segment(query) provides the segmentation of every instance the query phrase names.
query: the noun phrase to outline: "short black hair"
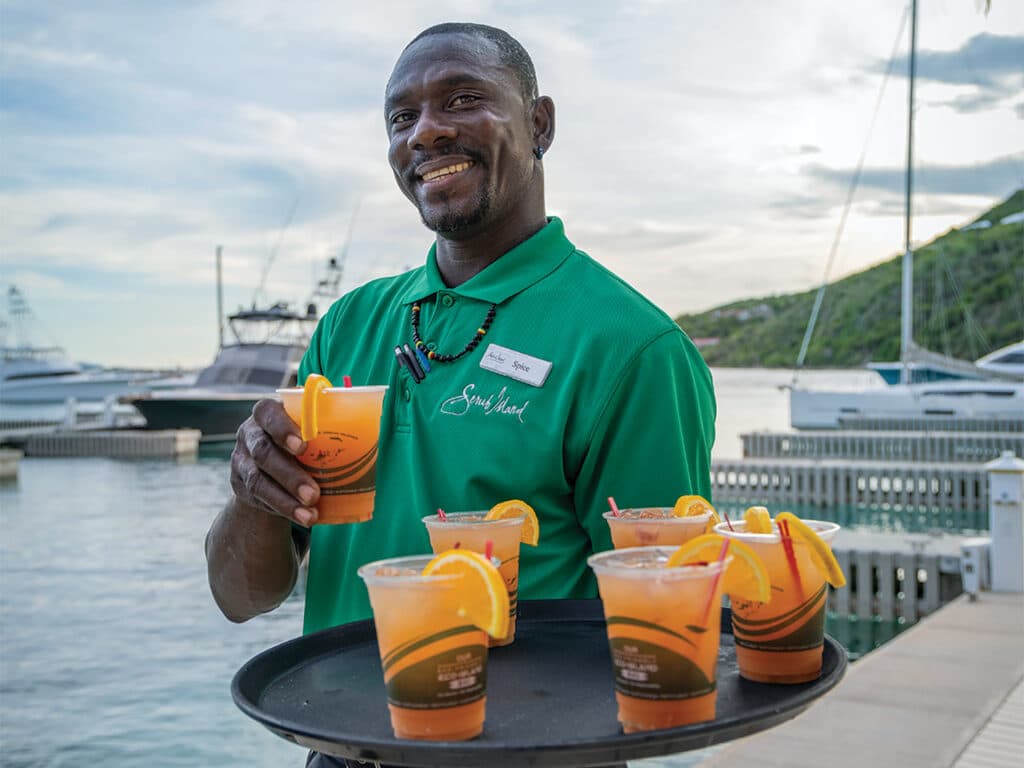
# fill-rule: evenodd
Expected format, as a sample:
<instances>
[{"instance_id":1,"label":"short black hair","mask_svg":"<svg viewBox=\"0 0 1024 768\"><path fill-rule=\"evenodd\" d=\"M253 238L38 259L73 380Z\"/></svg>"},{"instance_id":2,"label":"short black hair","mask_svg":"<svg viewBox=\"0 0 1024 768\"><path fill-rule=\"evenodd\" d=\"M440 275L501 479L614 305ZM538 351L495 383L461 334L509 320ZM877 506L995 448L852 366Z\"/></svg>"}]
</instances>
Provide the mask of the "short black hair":
<instances>
[{"instance_id":1,"label":"short black hair","mask_svg":"<svg viewBox=\"0 0 1024 768\"><path fill-rule=\"evenodd\" d=\"M406 47L406 49L424 37L439 34L458 33L476 36L490 41L498 48L501 62L514 73L520 85L521 93L528 104L538 97L539 93L535 69L531 58L523 46L506 31L492 26L467 22L448 22L432 26L419 33Z\"/></svg>"}]
</instances>

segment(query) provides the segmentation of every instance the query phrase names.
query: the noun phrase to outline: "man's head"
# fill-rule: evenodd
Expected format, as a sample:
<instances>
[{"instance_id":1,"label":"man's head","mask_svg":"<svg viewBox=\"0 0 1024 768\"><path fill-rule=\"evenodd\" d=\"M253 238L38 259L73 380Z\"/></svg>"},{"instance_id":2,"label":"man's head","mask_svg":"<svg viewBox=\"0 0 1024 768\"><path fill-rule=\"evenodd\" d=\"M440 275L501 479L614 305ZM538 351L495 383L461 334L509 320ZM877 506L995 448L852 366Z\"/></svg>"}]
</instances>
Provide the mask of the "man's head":
<instances>
[{"instance_id":1,"label":"man's head","mask_svg":"<svg viewBox=\"0 0 1024 768\"><path fill-rule=\"evenodd\" d=\"M420 34L403 50L388 82L385 95L385 119L390 142L389 161L401 190L417 207L427 227L451 239L470 236L517 219L543 217L543 176L541 162L533 150L549 148L554 132L554 108L550 98L537 96L536 78L531 58L518 42L502 30L482 25L456 23L433 26Z\"/></svg>"}]
</instances>

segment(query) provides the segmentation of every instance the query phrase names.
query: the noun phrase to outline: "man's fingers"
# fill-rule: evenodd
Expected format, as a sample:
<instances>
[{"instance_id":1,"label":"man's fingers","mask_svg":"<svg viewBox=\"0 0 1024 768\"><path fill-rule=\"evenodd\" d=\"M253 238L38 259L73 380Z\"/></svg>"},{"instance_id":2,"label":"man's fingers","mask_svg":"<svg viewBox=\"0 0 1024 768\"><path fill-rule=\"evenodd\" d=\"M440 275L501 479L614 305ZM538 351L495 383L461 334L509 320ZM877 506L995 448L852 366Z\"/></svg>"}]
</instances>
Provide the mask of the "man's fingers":
<instances>
[{"instance_id":1,"label":"man's fingers","mask_svg":"<svg viewBox=\"0 0 1024 768\"><path fill-rule=\"evenodd\" d=\"M292 455L276 444L268 433L255 422L255 416L246 421L239 430L232 459L232 487L237 497L251 505L307 526L315 522L316 512L314 505L319 495L315 481L304 472Z\"/></svg>"},{"instance_id":2,"label":"man's fingers","mask_svg":"<svg viewBox=\"0 0 1024 768\"><path fill-rule=\"evenodd\" d=\"M301 437L301 430L288 415L280 401L269 399L262 399L254 405L252 413L252 420L278 445L286 449L295 456L301 453L305 445Z\"/></svg>"}]
</instances>

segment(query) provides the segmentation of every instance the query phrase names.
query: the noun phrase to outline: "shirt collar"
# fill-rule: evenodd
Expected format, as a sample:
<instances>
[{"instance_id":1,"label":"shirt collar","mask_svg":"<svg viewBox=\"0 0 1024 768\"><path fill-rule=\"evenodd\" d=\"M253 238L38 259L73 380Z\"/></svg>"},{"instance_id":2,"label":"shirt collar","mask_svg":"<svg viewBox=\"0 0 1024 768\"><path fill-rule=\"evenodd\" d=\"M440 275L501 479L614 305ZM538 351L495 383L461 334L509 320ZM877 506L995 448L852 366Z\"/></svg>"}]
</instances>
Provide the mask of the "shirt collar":
<instances>
[{"instance_id":1,"label":"shirt collar","mask_svg":"<svg viewBox=\"0 0 1024 768\"><path fill-rule=\"evenodd\" d=\"M504 254L471 279L454 288L447 287L440 275L436 261L436 242L429 250L425 264L411 282L402 297L402 304L410 304L443 290L469 298L499 304L534 284L553 271L575 250L575 246L566 238L562 221L556 217L549 217L547 225L531 237Z\"/></svg>"}]
</instances>

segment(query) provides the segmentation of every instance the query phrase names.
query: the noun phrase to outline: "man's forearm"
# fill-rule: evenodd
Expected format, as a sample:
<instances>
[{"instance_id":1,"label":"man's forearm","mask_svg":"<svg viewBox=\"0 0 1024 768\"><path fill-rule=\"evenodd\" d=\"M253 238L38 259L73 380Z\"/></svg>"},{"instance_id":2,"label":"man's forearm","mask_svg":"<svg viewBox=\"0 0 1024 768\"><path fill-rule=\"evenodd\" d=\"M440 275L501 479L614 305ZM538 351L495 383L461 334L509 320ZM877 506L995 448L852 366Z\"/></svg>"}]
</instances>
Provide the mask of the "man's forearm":
<instances>
[{"instance_id":1,"label":"man's forearm","mask_svg":"<svg viewBox=\"0 0 1024 768\"><path fill-rule=\"evenodd\" d=\"M233 498L215 520L207 535L205 547L210 588L217 605L230 621L241 622L276 608L290 595L296 581L299 563L305 551L300 551L293 538L291 523L286 519L247 507Z\"/></svg>"}]
</instances>

